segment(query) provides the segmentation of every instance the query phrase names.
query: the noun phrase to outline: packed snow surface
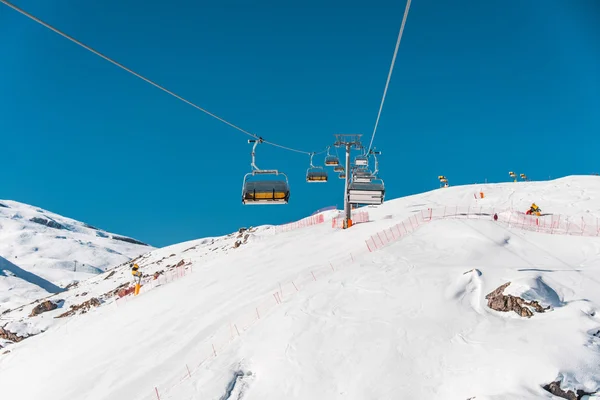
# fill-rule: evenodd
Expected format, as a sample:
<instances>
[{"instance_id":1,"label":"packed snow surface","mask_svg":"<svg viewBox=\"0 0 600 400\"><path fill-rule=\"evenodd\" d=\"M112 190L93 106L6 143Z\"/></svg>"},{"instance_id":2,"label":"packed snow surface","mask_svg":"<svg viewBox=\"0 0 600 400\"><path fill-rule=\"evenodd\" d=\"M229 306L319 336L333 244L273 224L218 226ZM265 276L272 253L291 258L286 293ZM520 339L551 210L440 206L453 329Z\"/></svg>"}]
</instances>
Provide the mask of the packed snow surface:
<instances>
[{"instance_id":1,"label":"packed snow surface","mask_svg":"<svg viewBox=\"0 0 600 400\"><path fill-rule=\"evenodd\" d=\"M425 209L472 205L526 211L534 201L546 212L590 220L600 217L600 177L569 177L552 181L452 187L390 201L381 206L367 208L371 221L346 230L332 229L330 222L278 233L274 227L259 227L239 246L235 235L189 242L153 251L140 259L141 268L151 274L161 264L185 260L194 272L124 301L110 303L50 326L46 331L9 347L9 354L0 355L0 398L60 400L81 399L264 399L528 399L553 398L542 386L558 380L564 390L600 391L600 238L534 233L488 219L442 219L424 225L410 235L370 254L364 244L367 238ZM525 319L515 313L490 310L484 296L506 282L512 282L503 293L537 301L547 310ZM89 283L82 282L78 290L102 292L97 287L116 281L101 274ZM206 350L216 343L224 327L233 339L207 359ZM259 304L275 296L275 306L258 317ZM256 319L248 329L236 332L244 317Z\"/></svg>"},{"instance_id":2,"label":"packed snow surface","mask_svg":"<svg viewBox=\"0 0 600 400\"><path fill-rule=\"evenodd\" d=\"M16 307L61 291L66 286L74 281L87 279L134 257L152 250L149 246L127 237L110 233L81 222L32 206L9 200L0 200L0 312Z\"/></svg>"}]
</instances>

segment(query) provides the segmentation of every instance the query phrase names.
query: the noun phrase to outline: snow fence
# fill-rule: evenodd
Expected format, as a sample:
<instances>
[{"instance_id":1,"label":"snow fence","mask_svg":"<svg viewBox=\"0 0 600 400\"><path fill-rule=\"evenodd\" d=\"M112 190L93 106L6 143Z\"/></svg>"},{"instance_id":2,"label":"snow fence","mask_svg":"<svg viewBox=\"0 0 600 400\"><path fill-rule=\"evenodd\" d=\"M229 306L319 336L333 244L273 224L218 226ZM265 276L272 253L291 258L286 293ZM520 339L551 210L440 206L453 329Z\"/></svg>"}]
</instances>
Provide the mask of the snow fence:
<instances>
[{"instance_id":1,"label":"snow fence","mask_svg":"<svg viewBox=\"0 0 600 400\"><path fill-rule=\"evenodd\" d=\"M152 388L146 398L156 400L177 399L176 394L172 393L174 389L182 385L189 385L190 391L194 392L194 377L201 373L204 366L217 357L233 342L261 320L276 311L279 306L295 296L299 292L306 290L315 282L326 279L337 271L354 263L357 255L349 253L348 256L336 259L311 270L300 274L287 281L276 283L271 291L264 294L262 300L240 311L233 320L223 325L201 344L199 349L194 351L195 357L190 356L186 363L182 363L180 370L174 372L173 377L165 382Z\"/></svg>"},{"instance_id":2,"label":"snow fence","mask_svg":"<svg viewBox=\"0 0 600 400\"><path fill-rule=\"evenodd\" d=\"M434 220L451 219L480 219L494 221L494 215L497 215L496 223L500 223L512 228L542 233L551 234L595 237L600 236L600 217L569 216L554 214L538 216L528 215L520 211L508 210L497 210L493 208L466 206L454 206L435 209L427 209L421 210L399 223L387 229L380 231L365 241L368 251L372 252L400 239L413 232L421 226Z\"/></svg>"}]
</instances>

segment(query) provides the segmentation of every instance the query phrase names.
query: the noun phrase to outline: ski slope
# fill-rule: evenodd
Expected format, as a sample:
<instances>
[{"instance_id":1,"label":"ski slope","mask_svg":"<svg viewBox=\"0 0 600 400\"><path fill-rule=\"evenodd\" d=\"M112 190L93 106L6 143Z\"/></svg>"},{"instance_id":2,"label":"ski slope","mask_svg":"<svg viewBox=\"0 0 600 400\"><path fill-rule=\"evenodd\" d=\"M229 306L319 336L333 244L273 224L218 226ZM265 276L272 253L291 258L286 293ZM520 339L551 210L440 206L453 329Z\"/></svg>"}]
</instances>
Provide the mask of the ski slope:
<instances>
[{"instance_id":1,"label":"ski slope","mask_svg":"<svg viewBox=\"0 0 600 400\"><path fill-rule=\"evenodd\" d=\"M78 221L32 206L9 200L0 200L0 313L63 290L68 284L93 277L111 267L151 250L151 247L130 238L110 233Z\"/></svg>"},{"instance_id":2,"label":"ski slope","mask_svg":"<svg viewBox=\"0 0 600 400\"><path fill-rule=\"evenodd\" d=\"M525 231L489 220L439 220L423 226L412 234L370 254L364 239L424 209L475 204L502 210L526 210L533 201L547 213L600 218L600 178L577 176L550 181L452 187L394 200L368 210L372 221L344 230L332 229L330 222L280 233L270 226L258 227L237 249L234 245L244 234L198 240L152 251L138 261L147 275L182 260L194 273L116 303L108 297L103 305L84 314L50 323L42 333L6 348L11 351L0 356L0 398L61 400L66 399L263 399L527 399L554 398L541 386L560 380L563 390L600 391L600 238L553 235ZM548 311L526 318L489 309L485 296L510 280L506 293L540 302ZM95 296L128 278L125 266L108 279L105 273L81 284L76 290ZM278 288L282 300L258 317L251 316ZM206 350L214 345L225 328L232 338L207 358ZM250 316L254 321L238 335L233 328ZM25 321L31 327L50 316L52 312ZM26 323L15 314L13 324ZM483 200L473 196L483 190Z\"/></svg>"}]
</instances>

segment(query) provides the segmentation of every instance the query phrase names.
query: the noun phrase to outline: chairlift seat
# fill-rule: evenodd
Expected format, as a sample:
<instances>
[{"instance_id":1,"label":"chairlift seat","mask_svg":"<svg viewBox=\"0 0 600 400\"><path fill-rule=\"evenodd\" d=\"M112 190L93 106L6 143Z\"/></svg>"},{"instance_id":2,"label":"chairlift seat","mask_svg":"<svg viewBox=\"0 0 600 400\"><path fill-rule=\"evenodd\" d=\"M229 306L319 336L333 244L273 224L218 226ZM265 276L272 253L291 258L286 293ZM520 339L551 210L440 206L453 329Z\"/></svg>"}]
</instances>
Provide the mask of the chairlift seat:
<instances>
[{"instance_id":1,"label":"chairlift seat","mask_svg":"<svg viewBox=\"0 0 600 400\"><path fill-rule=\"evenodd\" d=\"M385 188L383 183L377 183L373 182L365 183L356 181L351 183L348 188L348 194L349 202L353 204L379 205L384 202Z\"/></svg>"},{"instance_id":2,"label":"chairlift seat","mask_svg":"<svg viewBox=\"0 0 600 400\"><path fill-rule=\"evenodd\" d=\"M327 156L325 159L325 165L331 166L335 166L339 165L339 161L338 157L334 156Z\"/></svg>"},{"instance_id":3,"label":"chairlift seat","mask_svg":"<svg viewBox=\"0 0 600 400\"><path fill-rule=\"evenodd\" d=\"M368 158L365 156L356 156L354 164L357 166L367 166L368 164Z\"/></svg>"},{"instance_id":4,"label":"chairlift seat","mask_svg":"<svg viewBox=\"0 0 600 400\"><path fill-rule=\"evenodd\" d=\"M308 170L306 178L307 182L327 182L328 178L327 174L324 170L316 169L314 170Z\"/></svg>"},{"instance_id":5,"label":"chairlift seat","mask_svg":"<svg viewBox=\"0 0 600 400\"><path fill-rule=\"evenodd\" d=\"M344 172L345 168L341 165L336 165L334 168L334 172Z\"/></svg>"},{"instance_id":6,"label":"chairlift seat","mask_svg":"<svg viewBox=\"0 0 600 400\"><path fill-rule=\"evenodd\" d=\"M372 177L368 176L354 176L353 181L353 182L360 183L370 183L372 179Z\"/></svg>"},{"instance_id":7,"label":"chairlift seat","mask_svg":"<svg viewBox=\"0 0 600 400\"><path fill-rule=\"evenodd\" d=\"M283 180L262 180L258 181L246 181L243 188L243 195L242 202L247 205L254 204L287 204L290 196L290 191L288 183Z\"/></svg>"}]
</instances>

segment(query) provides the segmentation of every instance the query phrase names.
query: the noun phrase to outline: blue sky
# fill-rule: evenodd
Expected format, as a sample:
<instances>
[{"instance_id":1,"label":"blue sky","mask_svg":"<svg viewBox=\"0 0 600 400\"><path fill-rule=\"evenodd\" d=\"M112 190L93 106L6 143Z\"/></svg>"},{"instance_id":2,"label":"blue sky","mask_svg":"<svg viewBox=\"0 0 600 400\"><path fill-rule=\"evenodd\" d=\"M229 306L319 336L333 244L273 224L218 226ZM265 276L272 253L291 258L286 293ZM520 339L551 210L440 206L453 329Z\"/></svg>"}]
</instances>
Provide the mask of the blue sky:
<instances>
[{"instance_id":1,"label":"blue sky","mask_svg":"<svg viewBox=\"0 0 600 400\"><path fill-rule=\"evenodd\" d=\"M328 205L342 206L343 181L335 179L325 185L304 183L309 157L259 145L257 165L262 168L276 168L289 174L291 189L290 205L278 207L246 207L241 204L241 179L250 169L250 148L246 136L162 92L0 4L0 139L2 144L0 198L22 201L160 246L201 237L225 234L244 226L294 221ZM437 188L437 175L445 174L453 185L487 181L508 181L508 170L527 173L534 180L600 171L597 152L600 147L600 4L597 0L533 0L510 4L494 0L413 0L374 145L381 151L380 168L389 199ZM405 5L405 1L234 1L208 2L200 1L108 0L101 2L14 0L15 4L102 52L220 116L268 140L309 151L319 151L333 140L333 133L363 133L367 140L372 132Z\"/></svg>"}]
</instances>

